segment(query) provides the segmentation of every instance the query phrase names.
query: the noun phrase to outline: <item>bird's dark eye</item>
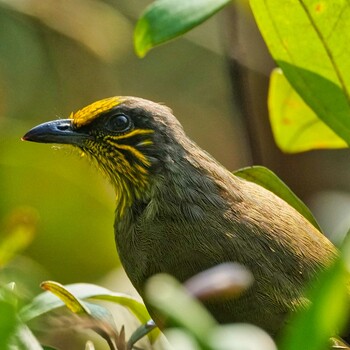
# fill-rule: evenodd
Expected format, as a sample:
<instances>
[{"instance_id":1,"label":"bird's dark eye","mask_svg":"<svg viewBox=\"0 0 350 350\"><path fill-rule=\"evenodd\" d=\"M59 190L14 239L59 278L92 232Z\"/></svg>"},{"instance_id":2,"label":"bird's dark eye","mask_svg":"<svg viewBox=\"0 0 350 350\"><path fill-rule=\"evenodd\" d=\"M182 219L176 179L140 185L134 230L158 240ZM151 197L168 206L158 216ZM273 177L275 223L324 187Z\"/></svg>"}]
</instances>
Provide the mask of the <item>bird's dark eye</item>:
<instances>
[{"instance_id":1,"label":"bird's dark eye","mask_svg":"<svg viewBox=\"0 0 350 350\"><path fill-rule=\"evenodd\" d=\"M131 121L129 117L127 115L123 114L119 114L112 116L109 120L107 124L108 129L111 131L119 132L123 132L127 130L131 127Z\"/></svg>"}]
</instances>

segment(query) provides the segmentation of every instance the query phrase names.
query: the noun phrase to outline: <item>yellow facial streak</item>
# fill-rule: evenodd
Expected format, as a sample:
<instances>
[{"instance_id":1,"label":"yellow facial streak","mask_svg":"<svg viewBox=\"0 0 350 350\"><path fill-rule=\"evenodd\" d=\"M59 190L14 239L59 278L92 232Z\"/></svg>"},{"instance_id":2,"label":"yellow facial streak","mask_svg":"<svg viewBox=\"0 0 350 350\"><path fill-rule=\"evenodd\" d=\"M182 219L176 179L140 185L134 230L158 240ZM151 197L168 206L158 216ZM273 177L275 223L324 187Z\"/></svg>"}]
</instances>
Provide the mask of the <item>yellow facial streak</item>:
<instances>
[{"instance_id":1,"label":"yellow facial streak","mask_svg":"<svg viewBox=\"0 0 350 350\"><path fill-rule=\"evenodd\" d=\"M115 147L129 151L131 153L138 159L146 166L150 166L151 163L150 162L142 153L135 148L131 146L127 145L125 145L115 144Z\"/></svg>"},{"instance_id":2,"label":"yellow facial streak","mask_svg":"<svg viewBox=\"0 0 350 350\"><path fill-rule=\"evenodd\" d=\"M117 148L126 150L133 154L133 155L141 161L144 165L149 166L150 164L149 160L138 150L135 147L118 143L118 141L124 139L140 134L150 134L154 132L153 130L143 129L136 129L127 134L116 136L118 135L116 135L110 138L112 139L107 140L107 143ZM153 144L152 140L145 140L146 144L150 145Z\"/></svg>"},{"instance_id":3,"label":"yellow facial streak","mask_svg":"<svg viewBox=\"0 0 350 350\"><path fill-rule=\"evenodd\" d=\"M154 133L154 130L150 129L136 129L128 133L122 135L116 136L114 136L114 139L119 140L131 137L137 135L143 135L150 134Z\"/></svg>"},{"instance_id":4,"label":"yellow facial streak","mask_svg":"<svg viewBox=\"0 0 350 350\"><path fill-rule=\"evenodd\" d=\"M117 106L126 100L120 97L110 97L112 98L107 98L93 103L74 113L71 112L70 119L73 119L73 123L76 127L80 127L87 124L91 122L99 115L110 110L112 108Z\"/></svg>"}]
</instances>

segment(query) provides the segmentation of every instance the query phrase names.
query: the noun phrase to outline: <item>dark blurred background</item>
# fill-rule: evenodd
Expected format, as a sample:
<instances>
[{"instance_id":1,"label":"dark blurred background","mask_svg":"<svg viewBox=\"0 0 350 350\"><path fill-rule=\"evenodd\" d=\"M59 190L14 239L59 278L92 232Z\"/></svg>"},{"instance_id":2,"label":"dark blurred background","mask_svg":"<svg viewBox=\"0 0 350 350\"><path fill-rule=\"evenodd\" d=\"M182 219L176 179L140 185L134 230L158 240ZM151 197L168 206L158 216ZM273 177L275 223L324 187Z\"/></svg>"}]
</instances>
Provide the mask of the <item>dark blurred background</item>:
<instances>
[{"instance_id":1,"label":"dark blurred background","mask_svg":"<svg viewBox=\"0 0 350 350\"><path fill-rule=\"evenodd\" d=\"M62 283L87 282L107 284L115 279L108 277L119 265L113 238L114 194L110 185L89 163L70 148L21 142L20 138L30 128L39 123L60 117L65 118L72 112L98 99L115 95L134 95L165 103L170 106L190 136L230 170L254 164L262 164L272 169L302 198L311 206L322 226L337 241L349 226L349 150L319 151L296 155L284 155L275 147L268 120L266 103L269 74L274 65L267 51L245 2L237 2L182 38L153 50L143 59L137 58L133 50L133 28L138 17L150 1L108 0L0 0L0 217L3 224L0 236L6 233L8 222L12 220L26 220L35 227L32 242L21 257L12 262L12 267L39 293L39 282L46 278L56 280ZM117 283L113 288L119 290L126 289ZM30 265L30 274L23 273Z\"/></svg>"}]
</instances>

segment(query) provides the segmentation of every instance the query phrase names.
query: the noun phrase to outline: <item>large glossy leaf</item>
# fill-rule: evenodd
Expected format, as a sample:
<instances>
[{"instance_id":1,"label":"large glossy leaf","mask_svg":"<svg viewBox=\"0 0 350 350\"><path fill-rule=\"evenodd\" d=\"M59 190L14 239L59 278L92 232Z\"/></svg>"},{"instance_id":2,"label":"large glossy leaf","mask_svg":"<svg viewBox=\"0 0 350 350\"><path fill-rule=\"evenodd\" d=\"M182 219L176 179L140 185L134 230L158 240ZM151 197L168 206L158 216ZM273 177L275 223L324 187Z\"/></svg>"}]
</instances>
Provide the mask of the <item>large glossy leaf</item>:
<instances>
[{"instance_id":1,"label":"large glossy leaf","mask_svg":"<svg viewBox=\"0 0 350 350\"><path fill-rule=\"evenodd\" d=\"M281 70L278 68L272 71L270 81L268 103L270 121L274 137L277 144L281 150L287 153L293 153L306 151L314 149L337 148L343 148L347 147L346 142L324 123L296 92L289 83Z\"/></svg>"},{"instance_id":2,"label":"large glossy leaf","mask_svg":"<svg viewBox=\"0 0 350 350\"><path fill-rule=\"evenodd\" d=\"M273 57L293 87L304 100L327 125L350 145L350 107L349 102L350 72L350 48L348 44L350 39L350 3L346 0L329 1L301 0L287 0L282 2L278 0L250 0L251 7L262 34Z\"/></svg>"},{"instance_id":3,"label":"large glossy leaf","mask_svg":"<svg viewBox=\"0 0 350 350\"><path fill-rule=\"evenodd\" d=\"M214 14L231 1L229 0L156 0L148 7L138 21L135 29L134 38L135 51L142 58L148 51L155 46L170 40L186 32L192 28L198 25Z\"/></svg>"},{"instance_id":4,"label":"large glossy leaf","mask_svg":"<svg viewBox=\"0 0 350 350\"><path fill-rule=\"evenodd\" d=\"M262 166L252 166L235 171L234 175L238 176L252 182L256 183L277 195L277 196L281 198L294 208L301 214L316 228L321 231L321 229L318 224L316 220L308 208L291 190L279 177L270 170Z\"/></svg>"},{"instance_id":5,"label":"large glossy leaf","mask_svg":"<svg viewBox=\"0 0 350 350\"><path fill-rule=\"evenodd\" d=\"M289 327L285 331L284 337L281 342L281 349L286 350L305 349L312 350L329 349L329 339L339 333L346 325L349 318L349 287L350 247L350 241L348 236L340 257L326 270L322 272L317 280L310 287L306 295L310 301L310 303L307 308L298 312L291 318Z\"/></svg>"}]
</instances>

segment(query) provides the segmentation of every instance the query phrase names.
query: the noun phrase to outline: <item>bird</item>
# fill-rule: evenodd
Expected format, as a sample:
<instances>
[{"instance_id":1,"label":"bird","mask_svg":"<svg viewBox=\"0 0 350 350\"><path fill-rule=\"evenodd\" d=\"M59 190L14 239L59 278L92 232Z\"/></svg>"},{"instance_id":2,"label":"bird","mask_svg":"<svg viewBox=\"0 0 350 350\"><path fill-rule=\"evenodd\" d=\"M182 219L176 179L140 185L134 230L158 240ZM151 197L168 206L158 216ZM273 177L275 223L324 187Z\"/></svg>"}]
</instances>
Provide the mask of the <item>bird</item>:
<instances>
[{"instance_id":1,"label":"bird","mask_svg":"<svg viewBox=\"0 0 350 350\"><path fill-rule=\"evenodd\" d=\"M144 296L145 283L150 277L159 273L168 273L183 282L197 274L221 263L236 262L246 267L254 277L254 283L238 297L204 303L219 323L246 322L259 326L275 338L287 324L289 315L307 303L303 294L305 287L319 272L332 264L339 253L333 244L302 215L279 197L261 186L234 175L188 137L179 121L168 106L140 98L129 96L116 96L97 101L71 114L69 118L50 121L34 127L23 136L23 140L44 143L52 143L72 145L93 161L109 180L115 189L116 201L114 229L116 245L120 260L130 280L140 295Z\"/></svg>"}]
</instances>

